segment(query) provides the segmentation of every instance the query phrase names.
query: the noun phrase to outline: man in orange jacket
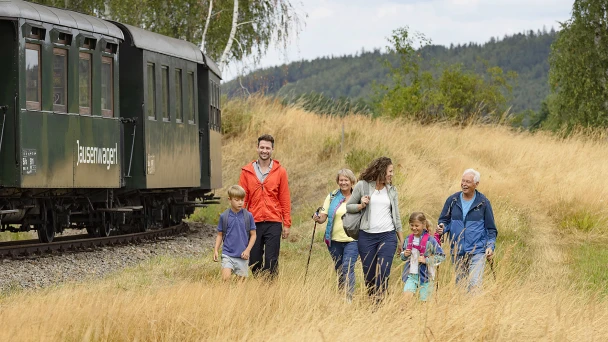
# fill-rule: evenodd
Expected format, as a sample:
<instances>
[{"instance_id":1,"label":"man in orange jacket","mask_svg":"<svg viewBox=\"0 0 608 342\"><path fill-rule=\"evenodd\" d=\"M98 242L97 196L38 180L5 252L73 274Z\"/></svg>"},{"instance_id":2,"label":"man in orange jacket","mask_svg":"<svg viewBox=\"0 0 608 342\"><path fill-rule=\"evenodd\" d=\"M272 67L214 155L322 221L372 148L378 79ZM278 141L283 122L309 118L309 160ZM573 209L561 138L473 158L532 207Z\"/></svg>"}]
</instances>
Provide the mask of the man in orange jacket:
<instances>
[{"instance_id":1,"label":"man in orange jacket","mask_svg":"<svg viewBox=\"0 0 608 342\"><path fill-rule=\"evenodd\" d=\"M278 161L271 158L274 147L274 138L267 134L259 137L257 149L258 159L244 166L240 175L239 185L244 188L246 193L244 207L248 209L253 215L257 231L256 240L250 253L249 264L254 275L264 271L269 272L271 277L276 276L278 271L278 261L281 235L284 240L288 237L291 224L290 208L291 209L287 172Z\"/></svg>"}]
</instances>

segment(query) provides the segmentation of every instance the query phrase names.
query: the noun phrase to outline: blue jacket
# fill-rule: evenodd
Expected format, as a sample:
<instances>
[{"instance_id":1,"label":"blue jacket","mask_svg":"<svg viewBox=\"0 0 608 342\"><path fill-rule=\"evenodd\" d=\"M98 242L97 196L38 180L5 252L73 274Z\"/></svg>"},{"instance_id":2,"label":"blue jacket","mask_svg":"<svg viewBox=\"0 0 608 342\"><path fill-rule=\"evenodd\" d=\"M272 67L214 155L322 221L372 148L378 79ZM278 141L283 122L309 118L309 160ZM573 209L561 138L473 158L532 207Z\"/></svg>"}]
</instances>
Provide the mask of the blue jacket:
<instances>
[{"instance_id":1,"label":"blue jacket","mask_svg":"<svg viewBox=\"0 0 608 342\"><path fill-rule=\"evenodd\" d=\"M428 239L424 255L426 260L426 264L419 264L420 283L425 283L429 282L431 274L429 274L429 266L434 268L442 262L445 258L444 252L439 244L431 234ZM400 254L401 260L406 261L404 268L402 272L402 281L406 282L409 274L410 264L410 257L405 257L403 252ZM403 248L405 250L407 246L408 237L404 239Z\"/></svg>"},{"instance_id":2,"label":"blue jacket","mask_svg":"<svg viewBox=\"0 0 608 342\"><path fill-rule=\"evenodd\" d=\"M481 193L476 190L476 197L466 217L464 219L460 198L460 191L447 198L437 223L445 225L444 234L447 234L450 239L452 253L461 256L467 254L479 254L484 253L487 248L494 250L497 236L497 230L494 219L493 211L489 200Z\"/></svg>"}]
</instances>

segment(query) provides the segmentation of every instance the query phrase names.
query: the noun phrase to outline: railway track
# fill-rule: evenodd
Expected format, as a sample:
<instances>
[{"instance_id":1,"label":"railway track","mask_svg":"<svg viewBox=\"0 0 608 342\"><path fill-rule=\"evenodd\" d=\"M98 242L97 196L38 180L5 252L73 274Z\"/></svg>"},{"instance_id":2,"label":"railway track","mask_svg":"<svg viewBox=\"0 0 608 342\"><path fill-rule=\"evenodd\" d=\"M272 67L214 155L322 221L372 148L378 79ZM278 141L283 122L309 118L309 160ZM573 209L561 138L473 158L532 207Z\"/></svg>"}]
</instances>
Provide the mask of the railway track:
<instances>
[{"instance_id":1,"label":"railway track","mask_svg":"<svg viewBox=\"0 0 608 342\"><path fill-rule=\"evenodd\" d=\"M41 243L37 240L26 240L3 243L0 243L0 258L18 258L30 256L37 256L77 252L84 251L94 248L109 246L122 245L132 243L138 243L145 241L153 240L164 237L172 236L189 231L187 223L183 223L178 225L166 228L137 233L111 236L107 237L89 238L85 235L76 235L57 239L57 241L50 243Z\"/></svg>"}]
</instances>

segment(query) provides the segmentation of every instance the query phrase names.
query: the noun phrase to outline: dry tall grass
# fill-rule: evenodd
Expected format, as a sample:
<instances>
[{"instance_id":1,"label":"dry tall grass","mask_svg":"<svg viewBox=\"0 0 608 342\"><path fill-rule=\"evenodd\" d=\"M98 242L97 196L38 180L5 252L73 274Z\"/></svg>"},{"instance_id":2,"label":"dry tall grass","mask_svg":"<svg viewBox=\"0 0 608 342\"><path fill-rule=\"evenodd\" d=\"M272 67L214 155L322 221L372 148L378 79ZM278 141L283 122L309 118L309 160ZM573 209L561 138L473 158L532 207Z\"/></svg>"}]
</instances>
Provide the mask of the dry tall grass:
<instances>
[{"instance_id":1,"label":"dry tall grass","mask_svg":"<svg viewBox=\"0 0 608 342\"><path fill-rule=\"evenodd\" d=\"M577 245L606 240L608 180L608 145L605 141L576 138L562 140L541 134L514 133L503 127L473 127L421 126L411 123L377 120L354 116L343 119L322 117L258 98L246 102L232 101L223 109L228 121L232 115L245 115L244 132L235 132L224 144L224 185L236 183L241 165L255 158L256 137L263 133L273 134L276 140L275 157L288 169L296 218L291 237L282 248L280 279L272 283L251 279L243 283L220 283L218 264L211 263L209 254L196 260L154 262L99 282L68 285L43 291L13 294L0 300L0 313L4 322L0 340L137 341L159 340L166 341L233 340L264 341L295 340L504 340L605 340L608 335L608 304L599 292L587 291L572 264ZM474 167L482 173L480 188L493 203L501 240L498 246L497 279L486 271L483 292L473 297L454 287L452 269L447 261L440 269L440 289L429 303L405 305L401 299L400 262L395 262L389 295L382 306L374 308L360 287L351 305L334 289L332 264L318 234L307 282L303 279L312 226L308 216L334 186L334 172L346 165L345 154L362 155L366 152L389 155L397 166L396 184L399 190L402 216L421 210L436 218L446 197L457 190L461 173L465 168ZM339 146L342 123L345 127L346 145L341 153Z\"/></svg>"}]
</instances>

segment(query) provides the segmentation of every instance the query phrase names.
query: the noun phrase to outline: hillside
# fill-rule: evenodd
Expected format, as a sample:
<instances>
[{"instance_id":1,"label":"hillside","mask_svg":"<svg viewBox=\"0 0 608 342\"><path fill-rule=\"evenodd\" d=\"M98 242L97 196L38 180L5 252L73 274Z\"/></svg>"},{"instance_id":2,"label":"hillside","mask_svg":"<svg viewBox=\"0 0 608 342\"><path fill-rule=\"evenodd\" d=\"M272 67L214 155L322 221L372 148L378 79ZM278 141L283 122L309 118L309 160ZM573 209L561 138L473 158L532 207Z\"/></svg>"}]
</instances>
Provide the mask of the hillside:
<instances>
[{"instance_id":1,"label":"hillside","mask_svg":"<svg viewBox=\"0 0 608 342\"><path fill-rule=\"evenodd\" d=\"M282 241L279 278L274 283L251 278L244 282L221 283L218 263L212 262L212 252L181 259L162 257L106 279L62 285L51 289L0 294L0 313L5 321L0 340L91 341L350 341L357 340L476 341L599 340L608 335L608 273L608 211L605 204L608 199L608 144L605 137L597 140L575 136L562 140L545 133L517 133L503 127L486 125L457 128L446 125L424 125L356 116L343 118L322 116L268 99L230 100L223 108L223 122L231 129L222 143L224 188L237 182L241 166L255 157L256 137L265 132L275 136L275 158L288 169L294 220L290 239ZM372 157L389 155L396 164L394 182L399 192L400 209L404 222L411 211L424 211L435 221L447 196L458 190L462 170L471 166L481 171L480 191L487 195L493 206L499 233L495 261L496 279L486 266L483 293L470 297L454 286L453 267L448 260L440 266L438 277L439 289L427 304L402 302L401 261L393 262L389 296L381 307L374 307L364 291L359 261L357 265L357 287L354 301L350 305L336 289L332 263L322 238L324 226L317 226L308 279L304 279L313 226L310 216L329 191L335 188L335 171L346 166L358 172ZM226 204L201 211L213 223ZM340 134L344 124L345 143L341 150ZM31 261L44 267L44 259ZM225 188L217 193L225 198Z\"/></svg>"},{"instance_id":2,"label":"hillside","mask_svg":"<svg viewBox=\"0 0 608 342\"><path fill-rule=\"evenodd\" d=\"M397 57L376 51L362 51L353 55L320 58L310 61L299 61L281 66L259 70L243 77L242 84L252 93L261 91L267 94L296 95L314 92L333 98L369 99L373 94L372 84L389 82L388 72L381 61L388 59L396 64ZM421 52L425 58L424 70L436 70L438 65L461 63L470 68L482 70L481 60L487 61L492 66L499 66L505 71L516 71L519 76L513 90L512 104L514 113L528 109L539 110L541 103L549 93L548 77L550 45L557 38L554 29L550 31L536 32L530 31L524 34L517 34L497 40L493 38L485 44L469 44L446 47L435 45L425 47ZM242 91L237 81L231 81L224 84L223 90L230 97L238 94Z\"/></svg>"}]
</instances>

